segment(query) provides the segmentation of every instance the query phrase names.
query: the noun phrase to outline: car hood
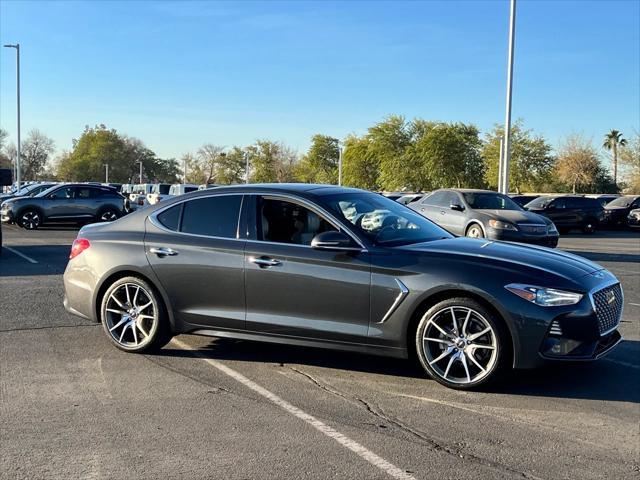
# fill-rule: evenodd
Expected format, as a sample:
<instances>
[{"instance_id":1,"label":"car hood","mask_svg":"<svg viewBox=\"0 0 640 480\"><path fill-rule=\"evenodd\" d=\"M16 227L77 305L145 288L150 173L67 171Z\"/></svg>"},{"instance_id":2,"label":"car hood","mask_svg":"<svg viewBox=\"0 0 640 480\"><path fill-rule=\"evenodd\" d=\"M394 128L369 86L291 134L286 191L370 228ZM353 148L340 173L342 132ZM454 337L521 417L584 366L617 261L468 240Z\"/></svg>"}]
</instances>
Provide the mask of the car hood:
<instances>
[{"instance_id":1,"label":"car hood","mask_svg":"<svg viewBox=\"0 0 640 480\"><path fill-rule=\"evenodd\" d=\"M629 209L631 207L619 206L610 206L612 207L605 206L604 209L609 212L623 212Z\"/></svg>"},{"instance_id":2,"label":"car hood","mask_svg":"<svg viewBox=\"0 0 640 480\"><path fill-rule=\"evenodd\" d=\"M549 224L549 220L542 216L533 212L516 210L487 210L483 209L477 211L493 219L510 222L515 224L526 223Z\"/></svg>"},{"instance_id":3,"label":"car hood","mask_svg":"<svg viewBox=\"0 0 640 480\"><path fill-rule=\"evenodd\" d=\"M450 239L446 239L398 247L397 248L415 252L441 253L456 256L471 256L488 260L492 260L498 263L507 263L541 270L573 280L603 269L603 267L582 257L565 252L542 247L482 239L475 239L464 237L458 237Z\"/></svg>"}]
</instances>

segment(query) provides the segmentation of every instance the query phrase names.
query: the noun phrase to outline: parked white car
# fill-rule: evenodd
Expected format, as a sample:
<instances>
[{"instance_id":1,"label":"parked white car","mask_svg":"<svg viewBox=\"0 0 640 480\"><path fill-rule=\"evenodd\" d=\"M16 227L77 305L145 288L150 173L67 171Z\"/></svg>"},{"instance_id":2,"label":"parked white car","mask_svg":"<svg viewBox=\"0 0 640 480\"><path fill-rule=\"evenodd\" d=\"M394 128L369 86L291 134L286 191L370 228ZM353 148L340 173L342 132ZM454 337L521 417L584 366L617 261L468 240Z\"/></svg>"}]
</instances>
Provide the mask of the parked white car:
<instances>
[{"instance_id":1,"label":"parked white car","mask_svg":"<svg viewBox=\"0 0 640 480\"><path fill-rule=\"evenodd\" d=\"M170 186L167 193L163 193L167 185L163 184L155 185L151 193L147 195L147 202L152 205L169 198L187 193L198 190L198 186L193 184L175 184Z\"/></svg>"},{"instance_id":2,"label":"parked white car","mask_svg":"<svg viewBox=\"0 0 640 480\"><path fill-rule=\"evenodd\" d=\"M153 184L137 184L132 186L131 193L129 194L130 206L131 210L135 210L144 206L148 204L147 201L147 195L152 192Z\"/></svg>"}]
</instances>

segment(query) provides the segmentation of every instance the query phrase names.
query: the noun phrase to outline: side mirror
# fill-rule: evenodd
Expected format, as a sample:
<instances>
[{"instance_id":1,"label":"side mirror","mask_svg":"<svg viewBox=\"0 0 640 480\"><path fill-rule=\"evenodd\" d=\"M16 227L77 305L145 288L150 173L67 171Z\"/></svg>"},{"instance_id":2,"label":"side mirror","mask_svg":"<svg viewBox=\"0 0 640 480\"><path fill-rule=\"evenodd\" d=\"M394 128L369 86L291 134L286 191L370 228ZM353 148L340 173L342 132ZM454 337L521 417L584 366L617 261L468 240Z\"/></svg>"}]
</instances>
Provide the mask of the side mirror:
<instances>
[{"instance_id":1,"label":"side mirror","mask_svg":"<svg viewBox=\"0 0 640 480\"><path fill-rule=\"evenodd\" d=\"M451 204L450 205L450 209L453 210L462 212L464 209L464 207L462 205L453 203Z\"/></svg>"},{"instance_id":2,"label":"side mirror","mask_svg":"<svg viewBox=\"0 0 640 480\"><path fill-rule=\"evenodd\" d=\"M355 246L351 238L342 232L334 231L327 231L318 234L311 240L311 247L320 250L332 250L355 251L359 251L363 250L359 246Z\"/></svg>"}]
</instances>

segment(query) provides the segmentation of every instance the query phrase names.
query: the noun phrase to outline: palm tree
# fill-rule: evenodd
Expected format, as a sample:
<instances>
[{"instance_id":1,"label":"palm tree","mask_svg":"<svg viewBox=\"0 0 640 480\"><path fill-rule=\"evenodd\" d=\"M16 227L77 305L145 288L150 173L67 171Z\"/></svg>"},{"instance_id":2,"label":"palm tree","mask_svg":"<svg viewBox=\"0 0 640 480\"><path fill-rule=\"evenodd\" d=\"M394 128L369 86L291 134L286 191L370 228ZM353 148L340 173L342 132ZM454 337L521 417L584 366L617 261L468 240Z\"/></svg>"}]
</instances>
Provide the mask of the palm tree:
<instances>
[{"instance_id":1,"label":"palm tree","mask_svg":"<svg viewBox=\"0 0 640 480\"><path fill-rule=\"evenodd\" d=\"M622 137L622 133L614 129L605 135L605 140L603 144L603 148L612 151L613 167L613 172L614 184L617 185L617 152L618 146L624 146L627 144L627 140Z\"/></svg>"}]
</instances>

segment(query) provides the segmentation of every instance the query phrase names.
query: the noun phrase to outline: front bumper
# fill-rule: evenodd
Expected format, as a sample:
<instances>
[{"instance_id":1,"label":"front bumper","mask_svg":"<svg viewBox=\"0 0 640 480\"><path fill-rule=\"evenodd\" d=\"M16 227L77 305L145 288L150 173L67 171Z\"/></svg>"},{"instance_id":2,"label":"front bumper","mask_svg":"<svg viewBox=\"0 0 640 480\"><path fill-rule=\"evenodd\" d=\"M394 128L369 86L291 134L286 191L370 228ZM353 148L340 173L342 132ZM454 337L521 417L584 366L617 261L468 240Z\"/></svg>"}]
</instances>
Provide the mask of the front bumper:
<instances>
[{"instance_id":1,"label":"front bumper","mask_svg":"<svg viewBox=\"0 0 640 480\"><path fill-rule=\"evenodd\" d=\"M4 223L14 223L15 221L15 216L12 210L5 209L1 209L3 210L0 210L0 221Z\"/></svg>"},{"instance_id":2,"label":"front bumper","mask_svg":"<svg viewBox=\"0 0 640 480\"><path fill-rule=\"evenodd\" d=\"M537 245L554 248L558 245L559 235L557 234L530 235L517 231L487 228L487 237L490 239L514 242Z\"/></svg>"}]
</instances>

